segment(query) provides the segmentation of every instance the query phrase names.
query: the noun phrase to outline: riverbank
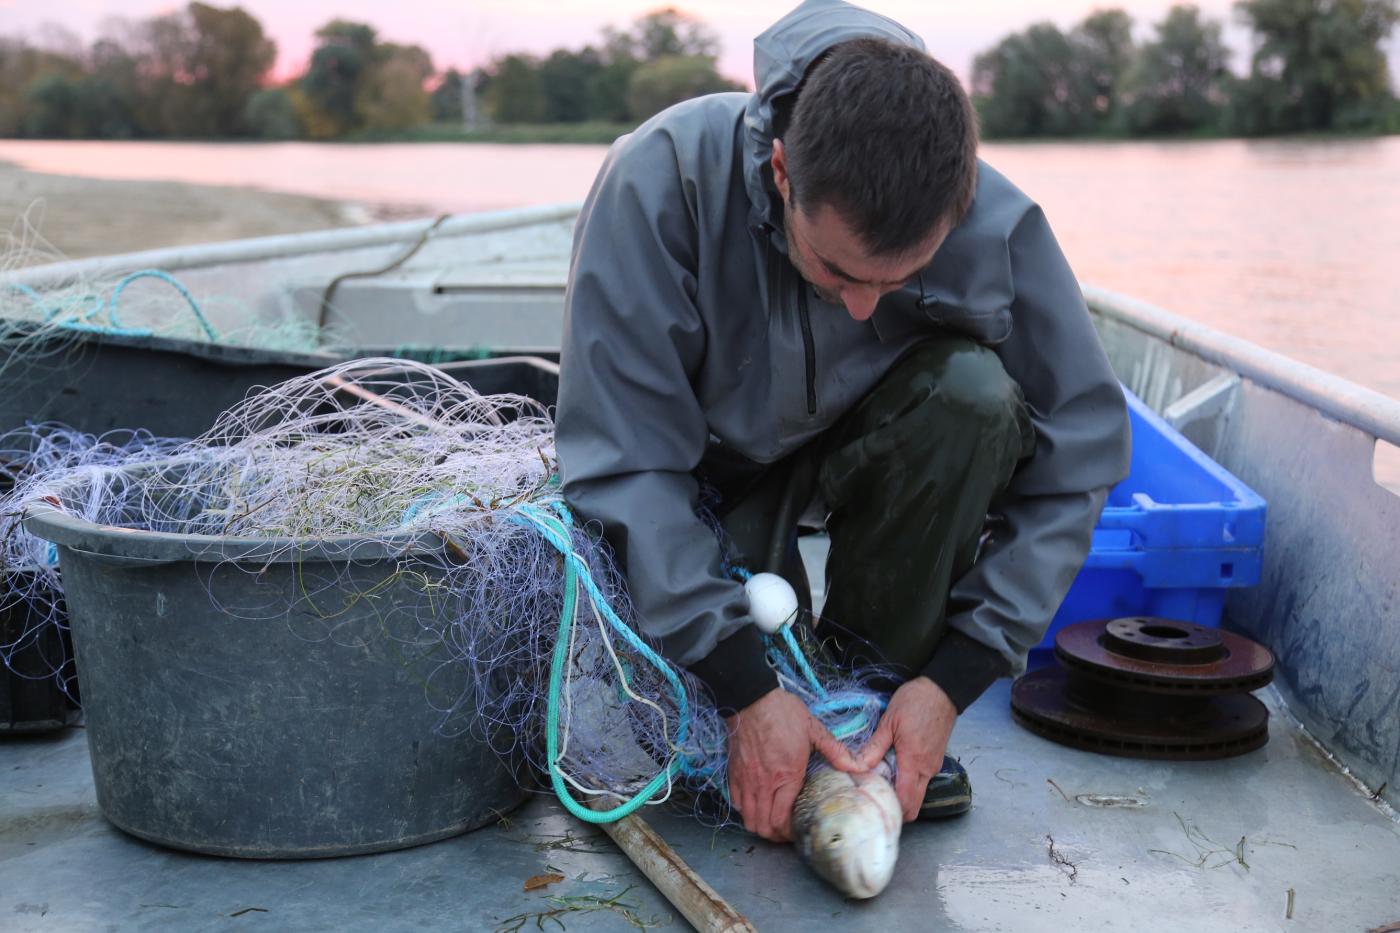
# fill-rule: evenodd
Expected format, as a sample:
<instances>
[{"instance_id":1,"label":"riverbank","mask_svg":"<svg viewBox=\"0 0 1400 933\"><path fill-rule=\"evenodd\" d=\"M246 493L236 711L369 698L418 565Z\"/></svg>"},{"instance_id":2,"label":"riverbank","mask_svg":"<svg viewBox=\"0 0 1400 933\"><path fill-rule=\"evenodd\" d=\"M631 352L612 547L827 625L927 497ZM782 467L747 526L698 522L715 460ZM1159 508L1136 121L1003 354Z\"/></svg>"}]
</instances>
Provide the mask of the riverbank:
<instances>
[{"instance_id":1,"label":"riverbank","mask_svg":"<svg viewBox=\"0 0 1400 933\"><path fill-rule=\"evenodd\" d=\"M486 127L468 128L459 123L433 123L398 131L375 133L360 133L339 141L350 144L368 142L417 143L472 143L518 145L545 144L595 144L610 145L619 137L634 130L636 123L591 122L536 124L505 124Z\"/></svg>"},{"instance_id":2,"label":"riverbank","mask_svg":"<svg viewBox=\"0 0 1400 933\"><path fill-rule=\"evenodd\" d=\"M28 171L0 161L0 231L9 230L10 236L0 268L48 261L187 244L351 226L383 219L394 212L361 204L243 188L158 181L136 181L88 178Z\"/></svg>"},{"instance_id":3,"label":"riverbank","mask_svg":"<svg viewBox=\"0 0 1400 933\"><path fill-rule=\"evenodd\" d=\"M636 129L636 123L590 121L574 123L521 124L501 124L471 128L452 122L431 123L400 130L357 133L332 141L343 144L370 143L471 143L517 145L542 144L611 144L619 137ZM1051 144L1089 145L1123 143L1181 143L1218 141L1320 143L1377 139L1400 134L1400 123L1396 128L1383 127L1367 130L1318 132L1269 136L1244 136L1211 129L1176 134L1132 135L1125 132L1105 132L1072 136L984 137L983 142L1004 146L1029 146Z\"/></svg>"}]
</instances>

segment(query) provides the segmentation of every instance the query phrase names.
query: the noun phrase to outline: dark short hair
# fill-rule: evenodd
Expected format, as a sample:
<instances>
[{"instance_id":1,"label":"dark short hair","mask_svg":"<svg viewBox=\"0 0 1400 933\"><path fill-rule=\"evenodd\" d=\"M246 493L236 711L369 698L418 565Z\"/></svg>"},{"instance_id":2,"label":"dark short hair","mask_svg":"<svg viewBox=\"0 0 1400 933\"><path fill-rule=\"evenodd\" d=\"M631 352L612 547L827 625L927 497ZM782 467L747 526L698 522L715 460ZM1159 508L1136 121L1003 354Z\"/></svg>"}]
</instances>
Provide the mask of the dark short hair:
<instances>
[{"instance_id":1,"label":"dark short hair","mask_svg":"<svg viewBox=\"0 0 1400 933\"><path fill-rule=\"evenodd\" d=\"M917 49L873 38L861 38L835 45L810 70L800 85L789 123L783 135L792 201L808 214L824 204L834 208L876 255L898 255L923 244L942 222L959 223L971 207L976 184L977 123L971 103L953 72Z\"/></svg>"}]
</instances>

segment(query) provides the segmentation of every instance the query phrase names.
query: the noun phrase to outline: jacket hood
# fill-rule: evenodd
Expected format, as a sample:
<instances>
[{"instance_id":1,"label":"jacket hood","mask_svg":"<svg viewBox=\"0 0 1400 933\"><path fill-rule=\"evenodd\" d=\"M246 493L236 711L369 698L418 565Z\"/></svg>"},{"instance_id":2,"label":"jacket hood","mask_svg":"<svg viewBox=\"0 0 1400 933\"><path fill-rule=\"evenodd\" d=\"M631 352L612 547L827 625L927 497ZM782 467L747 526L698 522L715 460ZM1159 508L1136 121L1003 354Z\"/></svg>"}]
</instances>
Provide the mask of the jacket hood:
<instances>
[{"instance_id":1,"label":"jacket hood","mask_svg":"<svg viewBox=\"0 0 1400 933\"><path fill-rule=\"evenodd\" d=\"M774 135L774 104L795 90L808 69L823 53L838 43L861 37L874 37L925 51L925 45L919 37L891 19L840 0L806 0L755 39L754 50L755 93L751 97L745 112L745 184L751 206L750 225L769 223L781 231L781 222L772 216L775 198L768 173Z\"/></svg>"}]
</instances>

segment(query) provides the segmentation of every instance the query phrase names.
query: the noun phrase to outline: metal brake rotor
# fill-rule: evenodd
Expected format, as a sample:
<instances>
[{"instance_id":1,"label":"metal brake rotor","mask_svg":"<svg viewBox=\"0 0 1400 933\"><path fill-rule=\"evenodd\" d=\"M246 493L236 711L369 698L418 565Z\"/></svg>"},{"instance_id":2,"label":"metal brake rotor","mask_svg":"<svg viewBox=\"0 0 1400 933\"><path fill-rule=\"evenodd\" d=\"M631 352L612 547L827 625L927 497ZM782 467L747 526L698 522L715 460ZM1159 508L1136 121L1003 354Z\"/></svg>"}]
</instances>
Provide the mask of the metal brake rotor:
<instances>
[{"instance_id":1,"label":"metal brake rotor","mask_svg":"<svg viewBox=\"0 0 1400 933\"><path fill-rule=\"evenodd\" d=\"M1026 728L1059 743L1106 754L1161 759L1213 759L1237 755L1263 746L1267 741L1268 709L1247 692L1267 685L1272 678L1274 659L1270 651L1242 636L1169 619L1130 617L1080 623L1066 627L1057 634L1055 656L1061 667L1039 670L1017 679L1012 692L1013 717Z\"/></svg>"},{"instance_id":2,"label":"metal brake rotor","mask_svg":"<svg viewBox=\"0 0 1400 933\"><path fill-rule=\"evenodd\" d=\"M1262 688L1272 680L1275 659L1269 649L1238 634L1174 620L1151 617L1130 617L1084 622L1065 627L1056 636L1055 657L1063 667L1105 683L1153 693L1222 694L1248 692Z\"/></svg>"}]
</instances>

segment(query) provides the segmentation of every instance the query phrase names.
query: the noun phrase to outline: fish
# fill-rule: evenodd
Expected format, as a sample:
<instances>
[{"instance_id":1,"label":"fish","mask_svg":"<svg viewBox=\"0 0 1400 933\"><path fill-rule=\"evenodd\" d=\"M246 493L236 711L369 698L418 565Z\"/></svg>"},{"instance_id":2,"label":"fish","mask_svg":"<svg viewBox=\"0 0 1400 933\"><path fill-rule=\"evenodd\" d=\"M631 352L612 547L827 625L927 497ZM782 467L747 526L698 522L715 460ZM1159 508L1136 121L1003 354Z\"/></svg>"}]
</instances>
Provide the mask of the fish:
<instances>
[{"instance_id":1,"label":"fish","mask_svg":"<svg viewBox=\"0 0 1400 933\"><path fill-rule=\"evenodd\" d=\"M839 772L821 760L813 765L795 801L792 814L793 841L801 857L815 873L847 897L861 899L876 897L890 883L898 857L899 839L903 822L901 807L891 782L889 762L883 762L870 772L856 773Z\"/></svg>"}]
</instances>

